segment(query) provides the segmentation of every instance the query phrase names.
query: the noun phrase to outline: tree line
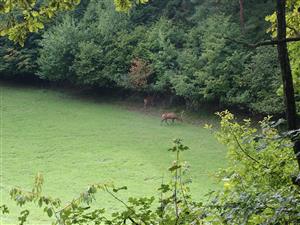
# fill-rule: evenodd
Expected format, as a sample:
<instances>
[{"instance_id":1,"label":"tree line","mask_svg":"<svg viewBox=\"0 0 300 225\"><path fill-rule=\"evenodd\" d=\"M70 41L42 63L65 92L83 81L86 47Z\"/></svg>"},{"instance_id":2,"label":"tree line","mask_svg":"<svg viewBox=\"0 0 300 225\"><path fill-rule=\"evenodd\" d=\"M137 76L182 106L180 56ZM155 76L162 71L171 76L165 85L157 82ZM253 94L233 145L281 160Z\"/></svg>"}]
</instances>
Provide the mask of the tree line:
<instances>
[{"instance_id":1,"label":"tree line","mask_svg":"<svg viewBox=\"0 0 300 225\"><path fill-rule=\"evenodd\" d=\"M164 1L154 1L144 5L137 5L133 10L126 14L117 12L112 0L93 0L81 2L77 8L71 12L60 13L55 21L47 25L43 34L31 34L27 40L24 48L17 47L5 38L1 40L3 44L0 49L0 76L14 78L31 75L47 80L61 83L66 82L85 87L110 87L137 92L143 95L159 95L177 96L183 99L188 107L196 109L202 104L211 103L238 107L259 113L268 114L279 114L283 112L283 101L279 67L275 46L266 46L253 50L232 40L242 40L250 43L269 38L271 34L265 32L268 27L272 33L271 25L264 18L274 12L274 1L248 1L243 3L242 15L240 1L207 1L196 2L188 0ZM293 44L292 68L297 72L299 63L296 58L298 44Z\"/></svg>"}]
</instances>

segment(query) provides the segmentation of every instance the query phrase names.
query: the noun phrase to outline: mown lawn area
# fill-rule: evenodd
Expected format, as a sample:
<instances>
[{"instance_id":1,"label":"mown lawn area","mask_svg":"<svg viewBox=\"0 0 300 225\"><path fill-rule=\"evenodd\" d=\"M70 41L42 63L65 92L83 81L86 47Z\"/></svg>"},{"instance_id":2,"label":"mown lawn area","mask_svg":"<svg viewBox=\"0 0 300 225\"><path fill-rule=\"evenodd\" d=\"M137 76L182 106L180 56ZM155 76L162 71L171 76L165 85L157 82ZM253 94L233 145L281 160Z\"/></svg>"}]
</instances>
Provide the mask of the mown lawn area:
<instances>
[{"instance_id":1,"label":"mown lawn area","mask_svg":"<svg viewBox=\"0 0 300 225\"><path fill-rule=\"evenodd\" d=\"M20 210L10 199L8 193L10 188L17 186L30 190L35 176L40 171L45 179L44 194L60 198L64 201L73 199L90 184L94 183L111 181L120 186L126 185L129 189L121 194L122 199L132 196L150 195L158 196L157 187L161 184L163 176L165 181L168 180L168 168L173 159L173 155L166 150L171 146L173 138L183 138L185 144L192 148L184 156L191 166L191 176L193 181L191 188L193 195L196 199L203 199L205 194L210 190L216 189L217 185L212 177L213 172L225 165L225 148L218 143L210 132L199 126L183 123L168 126L166 125L161 126L159 115L148 115L139 111L129 110L125 107L115 103L98 99L84 99L66 92L47 89L1 84L1 187L1 204L7 203L11 211L11 217L1 218L3 224L13 223ZM96 204L100 207L105 206L112 210L120 207L120 204L105 194L99 194ZM45 224L49 220L41 219L42 211L34 209L29 217L32 224Z\"/></svg>"}]
</instances>

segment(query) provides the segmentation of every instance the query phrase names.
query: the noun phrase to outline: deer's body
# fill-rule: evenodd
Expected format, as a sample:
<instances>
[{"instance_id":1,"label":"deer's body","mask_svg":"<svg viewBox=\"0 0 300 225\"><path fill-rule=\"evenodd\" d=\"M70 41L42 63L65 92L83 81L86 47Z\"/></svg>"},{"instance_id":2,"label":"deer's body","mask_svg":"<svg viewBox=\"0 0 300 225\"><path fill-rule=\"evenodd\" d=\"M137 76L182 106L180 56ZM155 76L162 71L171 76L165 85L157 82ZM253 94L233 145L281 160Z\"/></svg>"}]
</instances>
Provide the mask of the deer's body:
<instances>
[{"instance_id":1,"label":"deer's body","mask_svg":"<svg viewBox=\"0 0 300 225\"><path fill-rule=\"evenodd\" d=\"M144 109L147 109L147 107L152 106L153 106L154 101L154 97L152 96L146 96L144 99Z\"/></svg>"},{"instance_id":2,"label":"deer's body","mask_svg":"<svg viewBox=\"0 0 300 225\"><path fill-rule=\"evenodd\" d=\"M168 125L168 120L172 120L173 124L175 120L183 122L181 121L183 121L182 118L182 114L181 117L177 116L176 114L172 112L170 112L162 114L161 119L161 123L166 122Z\"/></svg>"}]
</instances>

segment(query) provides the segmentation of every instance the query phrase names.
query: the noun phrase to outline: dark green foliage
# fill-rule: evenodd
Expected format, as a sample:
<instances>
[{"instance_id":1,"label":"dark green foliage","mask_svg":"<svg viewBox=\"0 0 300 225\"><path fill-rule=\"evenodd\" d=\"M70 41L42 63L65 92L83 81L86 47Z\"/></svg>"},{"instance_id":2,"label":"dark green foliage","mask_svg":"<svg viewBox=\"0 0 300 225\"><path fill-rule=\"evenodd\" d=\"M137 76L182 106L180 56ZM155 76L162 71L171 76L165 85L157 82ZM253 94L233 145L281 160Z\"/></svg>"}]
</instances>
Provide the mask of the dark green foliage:
<instances>
[{"instance_id":1,"label":"dark green foliage","mask_svg":"<svg viewBox=\"0 0 300 225\"><path fill-rule=\"evenodd\" d=\"M38 74L40 78L49 80L54 81L72 81L75 79L71 76L73 75L72 67L74 60L76 51L78 51L78 44L79 40L78 29L75 24L75 20L68 16L58 25L51 27L43 36L43 38L40 43L41 48L39 53L39 57L37 61L39 68Z\"/></svg>"},{"instance_id":2,"label":"dark green foliage","mask_svg":"<svg viewBox=\"0 0 300 225\"><path fill-rule=\"evenodd\" d=\"M79 53L77 54L72 67L73 70L76 74L76 82L82 84L95 85L104 86L109 78L105 78L105 76L101 76L101 71L104 66L103 51L97 47L99 46L94 43L95 42L80 42L78 47Z\"/></svg>"},{"instance_id":3,"label":"dark green foliage","mask_svg":"<svg viewBox=\"0 0 300 225\"><path fill-rule=\"evenodd\" d=\"M283 110L283 97L277 94L278 88L281 84L279 67L277 60L277 56L276 49L271 47L266 47L257 50L250 58L248 62L246 62L246 66L239 81L241 82L241 87L238 91L237 97L231 100L233 104L239 104L239 100L250 108L256 111L265 113L266 114L271 112L276 113L281 113ZM254 76L258 74L261 76Z\"/></svg>"},{"instance_id":4,"label":"dark green foliage","mask_svg":"<svg viewBox=\"0 0 300 225\"><path fill-rule=\"evenodd\" d=\"M151 26L151 28L147 30L146 38L140 42L135 50L135 54L142 58L146 59L152 66L154 74L154 77L150 86L152 86L155 91L159 92L170 93L172 88L170 84L170 81L174 75L176 70L178 67L177 59L178 55L178 51L176 48L176 43L182 43L183 40L182 35L178 29L176 32L176 28L179 29L172 22L162 17L161 19Z\"/></svg>"},{"instance_id":5,"label":"dark green foliage","mask_svg":"<svg viewBox=\"0 0 300 225\"><path fill-rule=\"evenodd\" d=\"M0 42L1 42L0 49L0 77L5 78L24 78L33 75L37 68L36 62L37 54L36 41L33 37L30 44L26 44L23 48L16 46L12 43L8 41L1 37Z\"/></svg>"},{"instance_id":6,"label":"dark green foliage","mask_svg":"<svg viewBox=\"0 0 300 225\"><path fill-rule=\"evenodd\" d=\"M104 86L113 83L113 77L117 75L116 71L109 67L114 64L109 60L112 59L106 56L115 48L115 33L126 25L126 16L122 14L115 12L112 1L107 0L105 1L91 1L87 7L81 20L77 23L72 17L68 16L59 25L55 26L45 33L41 42L40 56L38 60L39 68L39 76L44 79L67 81L82 85L87 85Z\"/></svg>"},{"instance_id":7,"label":"dark green foliage","mask_svg":"<svg viewBox=\"0 0 300 225\"><path fill-rule=\"evenodd\" d=\"M211 101L246 108L259 113L282 113L281 98L277 96L276 91L280 86L277 69L276 54L270 50L250 51L242 45L235 43L228 39L240 39L251 42L264 38L266 25L263 17L271 12L273 5L270 1L245 3L245 33L241 32L239 21L239 6L238 1L205 1L197 3L190 1L154 1L144 5L139 5L127 15L116 12L111 0L93 0L80 10L81 16L76 18L76 22L72 17L68 16L60 23L51 28L45 33L41 42L40 56L38 60L39 68L39 76L44 79L66 81L79 85L85 85L101 87L106 86L130 89L138 92L157 93L180 96L185 99L187 105L194 105ZM136 58L146 62L151 70L151 75L147 79L146 85L142 88L132 85L130 74L132 63ZM259 18L252 13L259 14Z\"/></svg>"},{"instance_id":8,"label":"dark green foliage","mask_svg":"<svg viewBox=\"0 0 300 225\"><path fill-rule=\"evenodd\" d=\"M282 112L281 96L276 93L280 86L276 52L271 47L260 50L251 50L240 44L235 43L232 39L242 40L246 42L253 42L268 38L265 31L268 25L263 18L272 12L274 6L272 1L244 1L245 26L241 32L239 17L239 2L226 0L216 1L200 1L180 0L154 1L147 4L137 5L127 14L116 12L112 0L94 0L82 2L77 10L65 15L61 14L57 23L53 24L44 34L40 42L39 55L36 62L36 46L32 45L23 49L15 49L11 55L11 46L7 44L1 47L0 72L5 75L35 73L37 61L38 67L37 75L41 78L52 81L66 81L80 86L111 87L123 89L129 89L142 93L179 96L185 100L187 106L191 107L201 104L213 102L223 105L237 106L243 109L266 114L276 114ZM130 73L134 59L139 59L147 63L152 72L143 88L137 88L130 82Z\"/></svg>"}]
</instances>

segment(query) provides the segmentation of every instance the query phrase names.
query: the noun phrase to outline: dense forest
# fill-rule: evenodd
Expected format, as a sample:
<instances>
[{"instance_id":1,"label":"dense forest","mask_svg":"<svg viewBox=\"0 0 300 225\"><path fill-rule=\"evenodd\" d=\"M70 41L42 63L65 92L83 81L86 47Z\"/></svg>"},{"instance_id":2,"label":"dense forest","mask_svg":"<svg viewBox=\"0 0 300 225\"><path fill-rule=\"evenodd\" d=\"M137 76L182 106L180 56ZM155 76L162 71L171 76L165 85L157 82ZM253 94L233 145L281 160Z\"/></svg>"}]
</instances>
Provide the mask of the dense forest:
<instances>
[{"instance_id":1,"label":"dense forest","mask_svg":"<svg viewBox=\"0 0 300 225\"><path fill-rule=\"evenodd\" d=\"M266 21L266 17L274 12L275 3L271 0L257 1L245 1L242 6L236 1L201 1L181 0L153 1L144 5L139 5L127 14L116 12L112 0L92 1L84 0L74 11L66 13L60 13L59 18L47 25L42 34L32 34L27 40L24 48L16 46L2 37L0 51L0 71L1 77L10 78L17 78L36 77L44 80L61 83L66 83L82 87L107 87L122 90L129 90L144 95L176 96L183 100L188 108L197 110L203 104L211 103L226 106L233 106L257 113L268 114L281 114L283 110L283 103L281 82L279 66L277 59L276 46L266 46L258 48L252 48L242 43L254 43L270 38L272 30L271 23ZM290 45L292 67L295 77L295 82L299 82L299 61L296 56L299 49L300 43L294 43Z\"/></svg>"},{"instance_id":2,"label":"dense forest","mask_svg":"<svg viewBox=\"0 0 300 225\"><path fill-rule=\"evenodd\" d=\"M95 178L94 173L128 182L135 181L137 195L131 194L127 201L119 197L127 190L127 186L118 186L113 183L93 183L76 197L67 202L43 193L44 178L40 172L36 175L32 190L13 186L8 194L16 206L5 202L0 204L1 223L10 214L22 225L27 223L31 213L38 208L53 224L62 225L76 224L135 225L220 225L300 225L300 131L298 123L300 104L300 0L165 0L161 1L135 0L58 0L37 2L29 0L0 0L0 76L1 80L27 81L78 89L104 90L124 94L152 97L157 100L169 99L199 113L204 105L245 110L254 114L283 116L285 110L285 118L272 122L272 116L267 116L258 123L254 123L249 119L238 120L228 109L217 113L220 124L206 124L202 127L187 123L174 112L162 113L160 119L147 115L147 110L135 112L98 101L71 98L64 93L42 89L25 89L1 84L1 147L1 162L5 163L5 174L1 171L1 192L11 186L13 182L26 180L26 175L39 172L31 169L43 168L45 173L52 174L52 182L44 184L58 196L70 195L82 178ZM208 179L207 172L218 164L214 177L221 185L217 186L200 201L195 198L191 189L190 167L183 157L191 149L180 137L173 139L173 144L168 150L174 158L166 176L158 177L154 174L165 156L161 147L171 135L182 135L196 150L188 155L197 166L196 175L204 175L203 184L196 186L200 190ZM95 201L100 190L124 208L106 207L104 200ZM154 197L146 197L143 191L156 179L160 181ZM14 207L22 207L18 217L13 211ZM58 180L68 187L61 192ZM222 147L227 149L227 158L223 157ZM211 139L213 135L221 145L217 145ZM12 180L7 179L7 174L13 174ZM32 202L34 208L25 208ZM118 171L118 176L111 175Z\"/></svg>"}]
</instances>

